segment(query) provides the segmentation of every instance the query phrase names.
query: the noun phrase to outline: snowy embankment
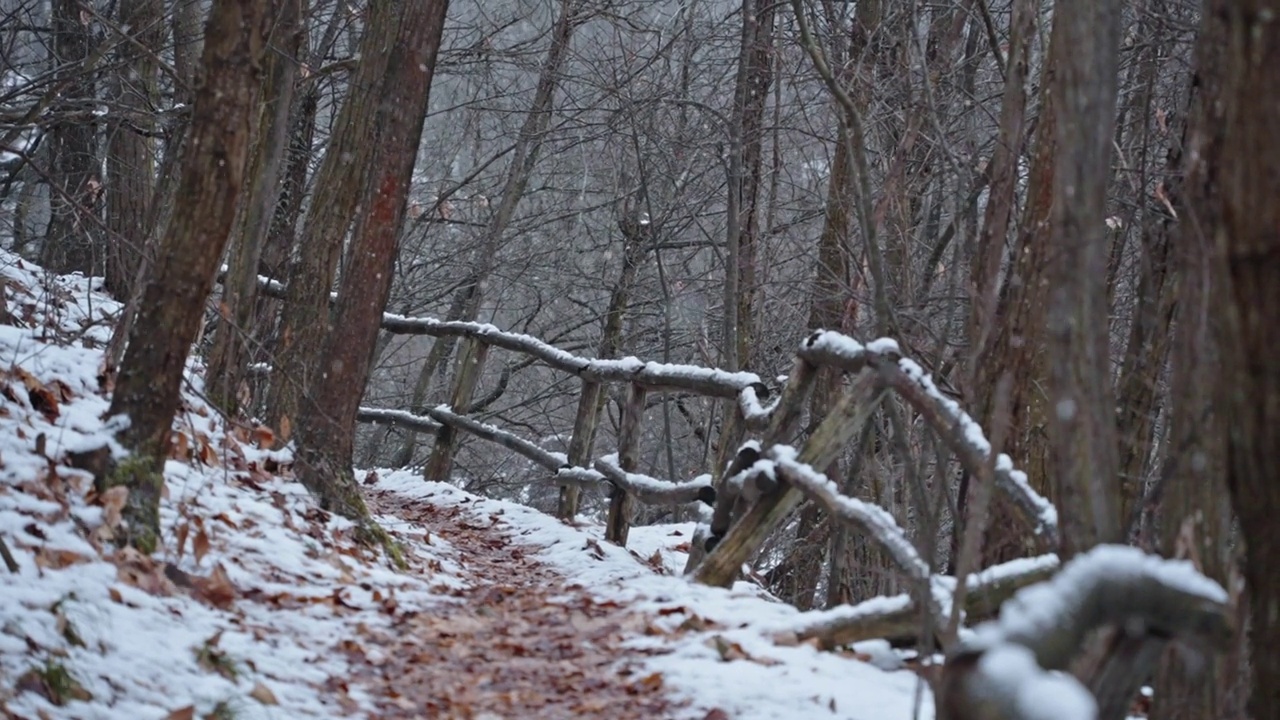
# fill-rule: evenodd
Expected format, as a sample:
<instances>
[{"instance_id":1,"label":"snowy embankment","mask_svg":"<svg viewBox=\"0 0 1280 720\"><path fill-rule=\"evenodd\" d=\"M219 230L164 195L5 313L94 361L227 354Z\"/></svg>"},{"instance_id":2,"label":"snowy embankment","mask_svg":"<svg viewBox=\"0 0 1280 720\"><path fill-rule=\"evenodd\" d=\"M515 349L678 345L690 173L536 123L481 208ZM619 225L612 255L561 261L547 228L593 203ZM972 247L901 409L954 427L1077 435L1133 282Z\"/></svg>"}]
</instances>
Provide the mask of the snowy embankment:
<instances>
[{"instance_id":1,"label":"snowy embankment","mask_svg":"<svg viewBox=\"0 0 1280 720\"><path fill-rule=\"evenodd\" d=\"M268 451L269 430L228 424L201 397L200 367L190 367L162 504L163 549L152 557L115 549L113 533L124 498L116 491L97 494L89 475L68 465L68 454L104 443L109 382L99 376L117 305L82 277L54 278L10 255L0 253L8 318L0 318L0 537L10 556L0 570L0 714L21 718L326 718L374 716L373 688L352 686L344 642L375 629L389 629L407 613L441 611L452 590L468 582L465 551L425 528L388 516L378 518L404 545L413 570L398 574L353 541L349 523L319 510L287 472L288 454ZM629 639L630 646L664 651L645 662L664 676L667 690L690 699L689 717L768 718L821 717L888 720L932 716L932 702L912 672L888 673L850 657L774 642L796 612L742 586L734 591L697 587L656 569L676 567L681 537L673 527L632 530L634 553L603 543L597 529L572 529L523 506L475 498L445 484L425 483L415 474L383 471L380 488L434 504L463 506L472 513L502 512L505 533L539 550L539 558L588 591L654 616L649 632Z\"/></svg>"}]
</instances>

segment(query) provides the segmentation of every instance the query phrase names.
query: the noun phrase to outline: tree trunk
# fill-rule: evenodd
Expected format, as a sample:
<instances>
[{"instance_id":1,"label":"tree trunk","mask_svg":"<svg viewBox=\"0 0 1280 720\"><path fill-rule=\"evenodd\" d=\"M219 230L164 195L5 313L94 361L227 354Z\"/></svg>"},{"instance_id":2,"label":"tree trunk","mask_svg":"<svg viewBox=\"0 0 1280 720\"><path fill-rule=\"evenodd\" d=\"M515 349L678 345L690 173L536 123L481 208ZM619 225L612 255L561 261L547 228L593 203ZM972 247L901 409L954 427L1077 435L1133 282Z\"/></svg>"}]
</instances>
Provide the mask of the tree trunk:
<instances>
[{"instance_id":1,"label":"tree trunk","mask_svg":"<svg viewBox=\"0 0 1280 720\"><path fill-rule=\"evenodd\" d=\"M1275 652L1280 637L1280 551L1275 522L1280 508L1280 480L1276 475L1280 430L1280 312L1280 191L1280 75L1280 28L1276 21L1280 6L1275 0L1210 1L1203 13L1205 18L1226 17L1227 35L1222 81L1223 124L1220 155L1205 157L1205 163L1220 165L1221 214L1197 213L1198 228L1212 234L1225 263L1228 292L1222 299L1225 318L1224 359L1221 390L1227 408L1228 450L1227 480L1245 542L1244 573L1250 596L1250 633L1253 686L1248 710L1255 719L1280 717L1280 655Z\"/></svg>"},{"instance_id":2,"label":"tree trunk","mask_svg":"<svg viewBox=\"0 0 1280 720\"><path fill-rule=\"evenodd\" d=\"M1017 165L1023 146L1030 46L1035 35L1035 5L1024 0L1014 3L999 138L988 169L991 188L982 228L971 259L971 346L975 348L971 363L971 396L976 417L988 430L997 419L995 403L996 389L1007 376L1010 390L1007 442L1003 449L1027 475L1032 487L1043 494L1048 491L1043 386L1045 380L1043 315L1050 191L1056 152L1054 129L1056 125L1055 105L1049 93L1042 91L1025 210L1009 253L1006 276L1000 280L1001 259L1008 245L1009 219L1016 205ZM1019 514L1003 492L992 495L984 538L981 566L988 566L1027 554L1028 529L1018 521ZM957 540L966 522L971 479L966 473L961 480L958 503ZM1054 74L1056 40L1052 37L1040 85L1047 86Z\"/></svg>"},{"instance_id":3,"label":"tree trunk","mask_svg":"<svg viewBox=\"0 0 1280 720\"><path fill-rule=\"evenodd\" d=\"M605 314L600 343L595 356L602 359L615 358L622 346L624 320L641 261L652 245L651 225L641 224L628 213L618 222L624 241L622 265ZM603 389L601 383L583 380L572 433L567 451L569 465L585 467L590 465L599 418L604 402ZM580 488L574 484L560 487L556 517L572 522L579 510Z\"/></svg>"},{"instance_id":4,"label":"tree trunk","mask_svg":"<svg viewBox=\"0 0 1280 720\"><path fill-rule=\"evenodd\" d=\"M370 140L377 132L377 111L383 81L388 71L388 49L397 41L398 5L389 1L371 4L361 43L360 59L350 81L350 92L339 113L316 178L305 225L291 269L276 342L275 360L269 392L267 418L281 441L288 441L305 403L310 402L321 373L322 348L331 329L330 294L347 235L373 170L377 148Z\"/></svg>"},{"instance_id":5,"label":"tree trunk","mask_svg":"<svg viewBox=\"0 0 1280 720\"><path fill-rule=\"evenodd\" d=\"M203 81L197 91L173 218L165 231L156 262L145 289L129 339L108 415L127 418L127 426L118 431L119 442L133 454L102 479L109 485L124 484L130 491L124 515L129 524L129 542L144 552L154 552L159 541L158 508L173 419L178 406L186 358L200 325L201 318L230 229L237 199L241 189L249 141L250 115L265 47L266 19L262 5L254 0L214 0L205 34Z\"/></svg>"},{"instance_id":6,"label":"tree trunk","mask_svg":"<svg viewBox=\"0 0 1280 720\"><path fill-rule=\"evenodd\" d=\"M1106 285L1109 251L1105 217L1116 104L1118 55L1121 21L1119 0L1096 0L1090 3L1066 4L1055 9L1053 42L1064 51L1057 58L1057 72L1050 86L1058 116L1055 137L1060 153L1053 176L1053 188L1048 331L1050 359L1048 430L1062 529L1062 551L1065 558L1103 542L1120 540L1118 457L1115 410L1108 355L1109 310Z\"/></svg>"},{"instance_id":7,"label":"tree trunk","mask_svg":"<svg viewBox=\"0 0 1280 720\"><path fill-rule=\"evenodd\" d=\"M116 59L117 65L110 86L113 113L109 115L106 164L107 224L111 232L109 256L106 265L106 289L118 298L126 299L131 296L144 248L147 244L149 208L155 182L155 144L152 138L156 124L152 118L152 109L158 105L158 66L152 54L160 52L164 39L163 8L160 0L121 0L118 11L119 24L129 30L142 49L130 43L122 43Z\"/></svg>"},{"instance_id":8,"label":"tree trunk","mask_svg":"<svg viewBox=\"0 0 1280 720\"><path fill-rule=\"evenodd\" d=\"M729 216L726 260L724 350L723 368L732 371L750 367L755 286L755 272L759 226L758 208L762 175L763 121L773 74L772 66L775 2L743 0L741 7L742 30L730 131Z\"/></svg>"},{"instance_id":9,"label":"tree trunk","mask_svg":"<svg viewBox=\"0 0 1280 720\"><path fill-rule=\"evenodd\" d=\"M448 4L447 0L388 2L388 36L371 27L362 44L362 58L380 52L387 46L371 44L393 37L377 103L361 108L377 133L363 142L377 150L366 156L372 175L359 198L362 210L346 261L334 314L334 329L324 341L319 380L325 383L325 392L317 392L300 417L296 476L320 501L322 506L359 522L365 541L377 540L390 550L384 534L371 521L355 480L352 465L356 413L368 379L374 347L393 279L398 239L405 212Z\"/></svg>"},{"instance_id":10,"label":"tree trunk","mask_svg":"<svg viewBox=\"0 0 1280 720\"><path fill-rule=\"evenodd\" d=\"M101 189L98 175L97 126L88 117L96 108L96 82L94 69L83 66L94 52L94 40L89 20L83 13L80 0L56 0L52 3L53 55L60 73L72 73L54 112L64 115L50 126L48 147L51 158L50 218L40 261L46 269L61 273L79 271L88 274L101 274L105 259L100 230L95 222L97 201Z\"/></svg>"},{"instance_id":11,"label":"tree trunk","mask_svg":"<svg viewBox=\"0 0 1280 720\"><path fill-rule=\"evenodd\" d=\"M288 147L296 78L302 35L303 0L277 0L271 40L274 51L267 57L264 84L258 104L254 133L256 140L249 167L247 191L240 206L228 272L223 284L222 302L207 374L207 393L222 409L233 416L246 409L241 404L250 398L245 372L251 360L253 347L263 339L254 336L259 266L281 190L281 170Z\"/></svg>"},{"instance_id":12,"label":"tree trunk","mask_svg":"<svg viewBox=\"0 0 1280 720\"><path fill-rule=\"evenodd\" d=\"M1176 323L1172 344L1169 441L1162 476L1148 493L1148 507L1135 508L1129 515L1130 528L1145 531L1147 524L1138 522L1138 513L1151 513L1158 502L1161 551L1167 556L1191 559L1207 576L1230 588L1241 549L1232 541L1234 518L1226 482L1227 448L1226 422L1228 409L1219 404L1216 384L1223 374L1216 295L1222 293L1222 282L1214 267L1213 239L1200 230L1205 220L1215 216L1221 165L1192 159L1220 157L1222 114L1220 74L1225 36L1225 16L1215 13L1202 19L1184 133L1186 146L1175 147L1178 170L1186 173L1185 182L1174 178L1165 188L1181 222L1170 229L1172 236L1171 260L1176 272ZM1186 662L1182 653L1168 651L1158 674L1150 716L1154 720L1244 720L1248 678L1244 666L1244 603L1236 606L1236 640L1226 657L1213 656Z\"/></svg>"},{"instance_id":13,"label":"tree trunk","mask_svg":"<svg viewBox=\"0 0 1280 720\"><path fill-rule=\"evenodd\" d=\"M453 299L447 320L474 321L478 315L482 300L482 287L494 268L500 244L524 195L539 157L554 110L554 98L577 22L579 0L561 0L547 53L540 70L532 104L522 124L506 173L498 206L486 225L480 245L473 256L471 271ZM427 362L415 386L411 412L420 413L430 388L430 373L442 367L456 346L456 338L436 338L429 353ZM417 440L416 433L410 431L396 458L397 464L406 465L412 460Z\"/></svg>"}]
</instances>

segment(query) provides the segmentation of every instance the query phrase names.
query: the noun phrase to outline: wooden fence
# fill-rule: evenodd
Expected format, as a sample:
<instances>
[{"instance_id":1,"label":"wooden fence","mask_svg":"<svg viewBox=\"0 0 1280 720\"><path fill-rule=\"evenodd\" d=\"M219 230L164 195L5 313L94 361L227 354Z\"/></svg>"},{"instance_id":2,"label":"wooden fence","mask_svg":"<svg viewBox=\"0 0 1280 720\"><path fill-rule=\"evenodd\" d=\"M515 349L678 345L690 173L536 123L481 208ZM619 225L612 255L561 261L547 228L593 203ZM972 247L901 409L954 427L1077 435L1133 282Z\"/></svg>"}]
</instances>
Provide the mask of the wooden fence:
<instances>
[{"instance_id":1,"label":"wooden fence","mask_svg":"<svg viewBox=\"0 0 1280 720\"><path fill-rule=\"evenodd\" d=\"M806 497L828 511L833 518L882 548L915 590L893 602L805 614L795 632L801 638L816 638L824 644L842 644L870 637L915 636L924 610L944 628L952 609L944 597L959 599L970 615L989 614L1017 589L1050 576L1057 566L1058 525L1055 507L1032 489L1006 455L994 455L980 427L910 358L902 357L895 341L883 339L864 344L834 331L816 331L802 342L784 387L776 394L755 374L688 365L645 362L635 358L597 359L580 357L527 335L503 331L489 324L386 315L381 326L390 333L463 339L449 403L414 414L400 410L361 408L358 420L433 433L436 439L425 471L429 477L449 477L461 432L490 441L545 468L551 480L564 486L606 485L610 490L606 539L625 546L634 502L662 505L700 501L714 506L708 531L693 549L689 574L695 581L724 587L736 580L742 566ZM1035 533L1042 557L996 566L967 579L963 592L955 592L956 580L935 574L891 514L877 506L845 496L817 468L827 468L863 428L886 393L894 393L935 431L976 483L989 483L1007 495ZM578 376L587 394L606 384L627 385L616 451L595 457L590 463L571 464L569 457L466 415L477 383L491 348L522 354L548 367ZM685 481L656 478L636 472L646 396L660 391L676 391L725 400L732 408L721 434L720 477L705 475ZM849 379L840 399L798 447L803 410L821 367L839 368ZM594 403L580 402L575 434L596 424L581 417ZM574 438L571 445L590 448L590 439Z\"/></svg>"}]
</instances>

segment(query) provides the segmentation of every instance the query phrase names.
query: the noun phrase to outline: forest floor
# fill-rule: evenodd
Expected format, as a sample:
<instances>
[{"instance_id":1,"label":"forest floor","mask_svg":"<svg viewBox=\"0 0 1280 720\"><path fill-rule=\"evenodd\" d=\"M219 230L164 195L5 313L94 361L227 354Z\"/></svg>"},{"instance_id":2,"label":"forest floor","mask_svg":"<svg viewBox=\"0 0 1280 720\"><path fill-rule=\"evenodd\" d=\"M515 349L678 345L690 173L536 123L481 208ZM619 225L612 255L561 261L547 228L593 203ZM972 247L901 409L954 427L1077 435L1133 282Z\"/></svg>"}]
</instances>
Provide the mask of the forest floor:
<instances>
[{"instance_id":1,"label":"forest floor","mask_svg":"<svg viewBox=\"0 0 1280 720\"><path fill-rule=\"evenodd\" d=\"M786 639L798 613L745 581L728 590L694 585L680 577L692 524L633 528L627 549L604 542L598 523L570 526L519 504L482 498L407 471L360 472L376 517L404 548L410 568L399 572L355 540L350 522L320 510L289 473L290 453L273 450L269 428L228 421L202 398L202 366L190 361L161 508L163 548L149 557L115 547L124 494L94 492L90 475L72 466L72 454L109 442L109 380L100 370L118 304L97 291L97 280L55 276L0 252L4 305L0 309L0 544L0 716L25 719L60 718L155 720L279 718L617 718L902 720L933 717L930 693L888 648L872 644L838 654Z\"/></svg>"}]
</instances>

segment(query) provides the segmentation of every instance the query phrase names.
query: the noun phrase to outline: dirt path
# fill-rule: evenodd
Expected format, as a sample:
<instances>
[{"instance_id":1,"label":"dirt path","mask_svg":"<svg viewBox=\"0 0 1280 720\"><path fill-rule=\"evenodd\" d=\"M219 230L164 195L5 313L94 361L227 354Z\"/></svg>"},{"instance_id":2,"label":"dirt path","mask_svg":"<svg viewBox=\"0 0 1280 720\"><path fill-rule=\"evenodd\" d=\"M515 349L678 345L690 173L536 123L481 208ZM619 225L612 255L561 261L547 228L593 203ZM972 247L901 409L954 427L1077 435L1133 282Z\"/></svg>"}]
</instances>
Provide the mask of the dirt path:
<instances>
[{"instance_id":1,"label":"dirt path","mask_svg":"<svg viewBox=\"0 0 1280 720\"><path fill-rule=\"evenodd\" d=\"M375 511L422 524L457 548L470 588L453 592L458 602L441 606L436 612L402 615L390 634L375 632L365 637L366 646L378 647L381 653L352 653L355 674L349 682L377 699L381 719L418 718L476 720L600 717L654 720L672 717L681 705L663 696L661 675L646 674L625 659L637 657L636 651L619 647L624 635L645 631L648 619L618 604L596 602L512 541L496 516L486 523L458 507L438 508L387 493L374 493L370 498Z\"/></svg>"}]
</instances>

